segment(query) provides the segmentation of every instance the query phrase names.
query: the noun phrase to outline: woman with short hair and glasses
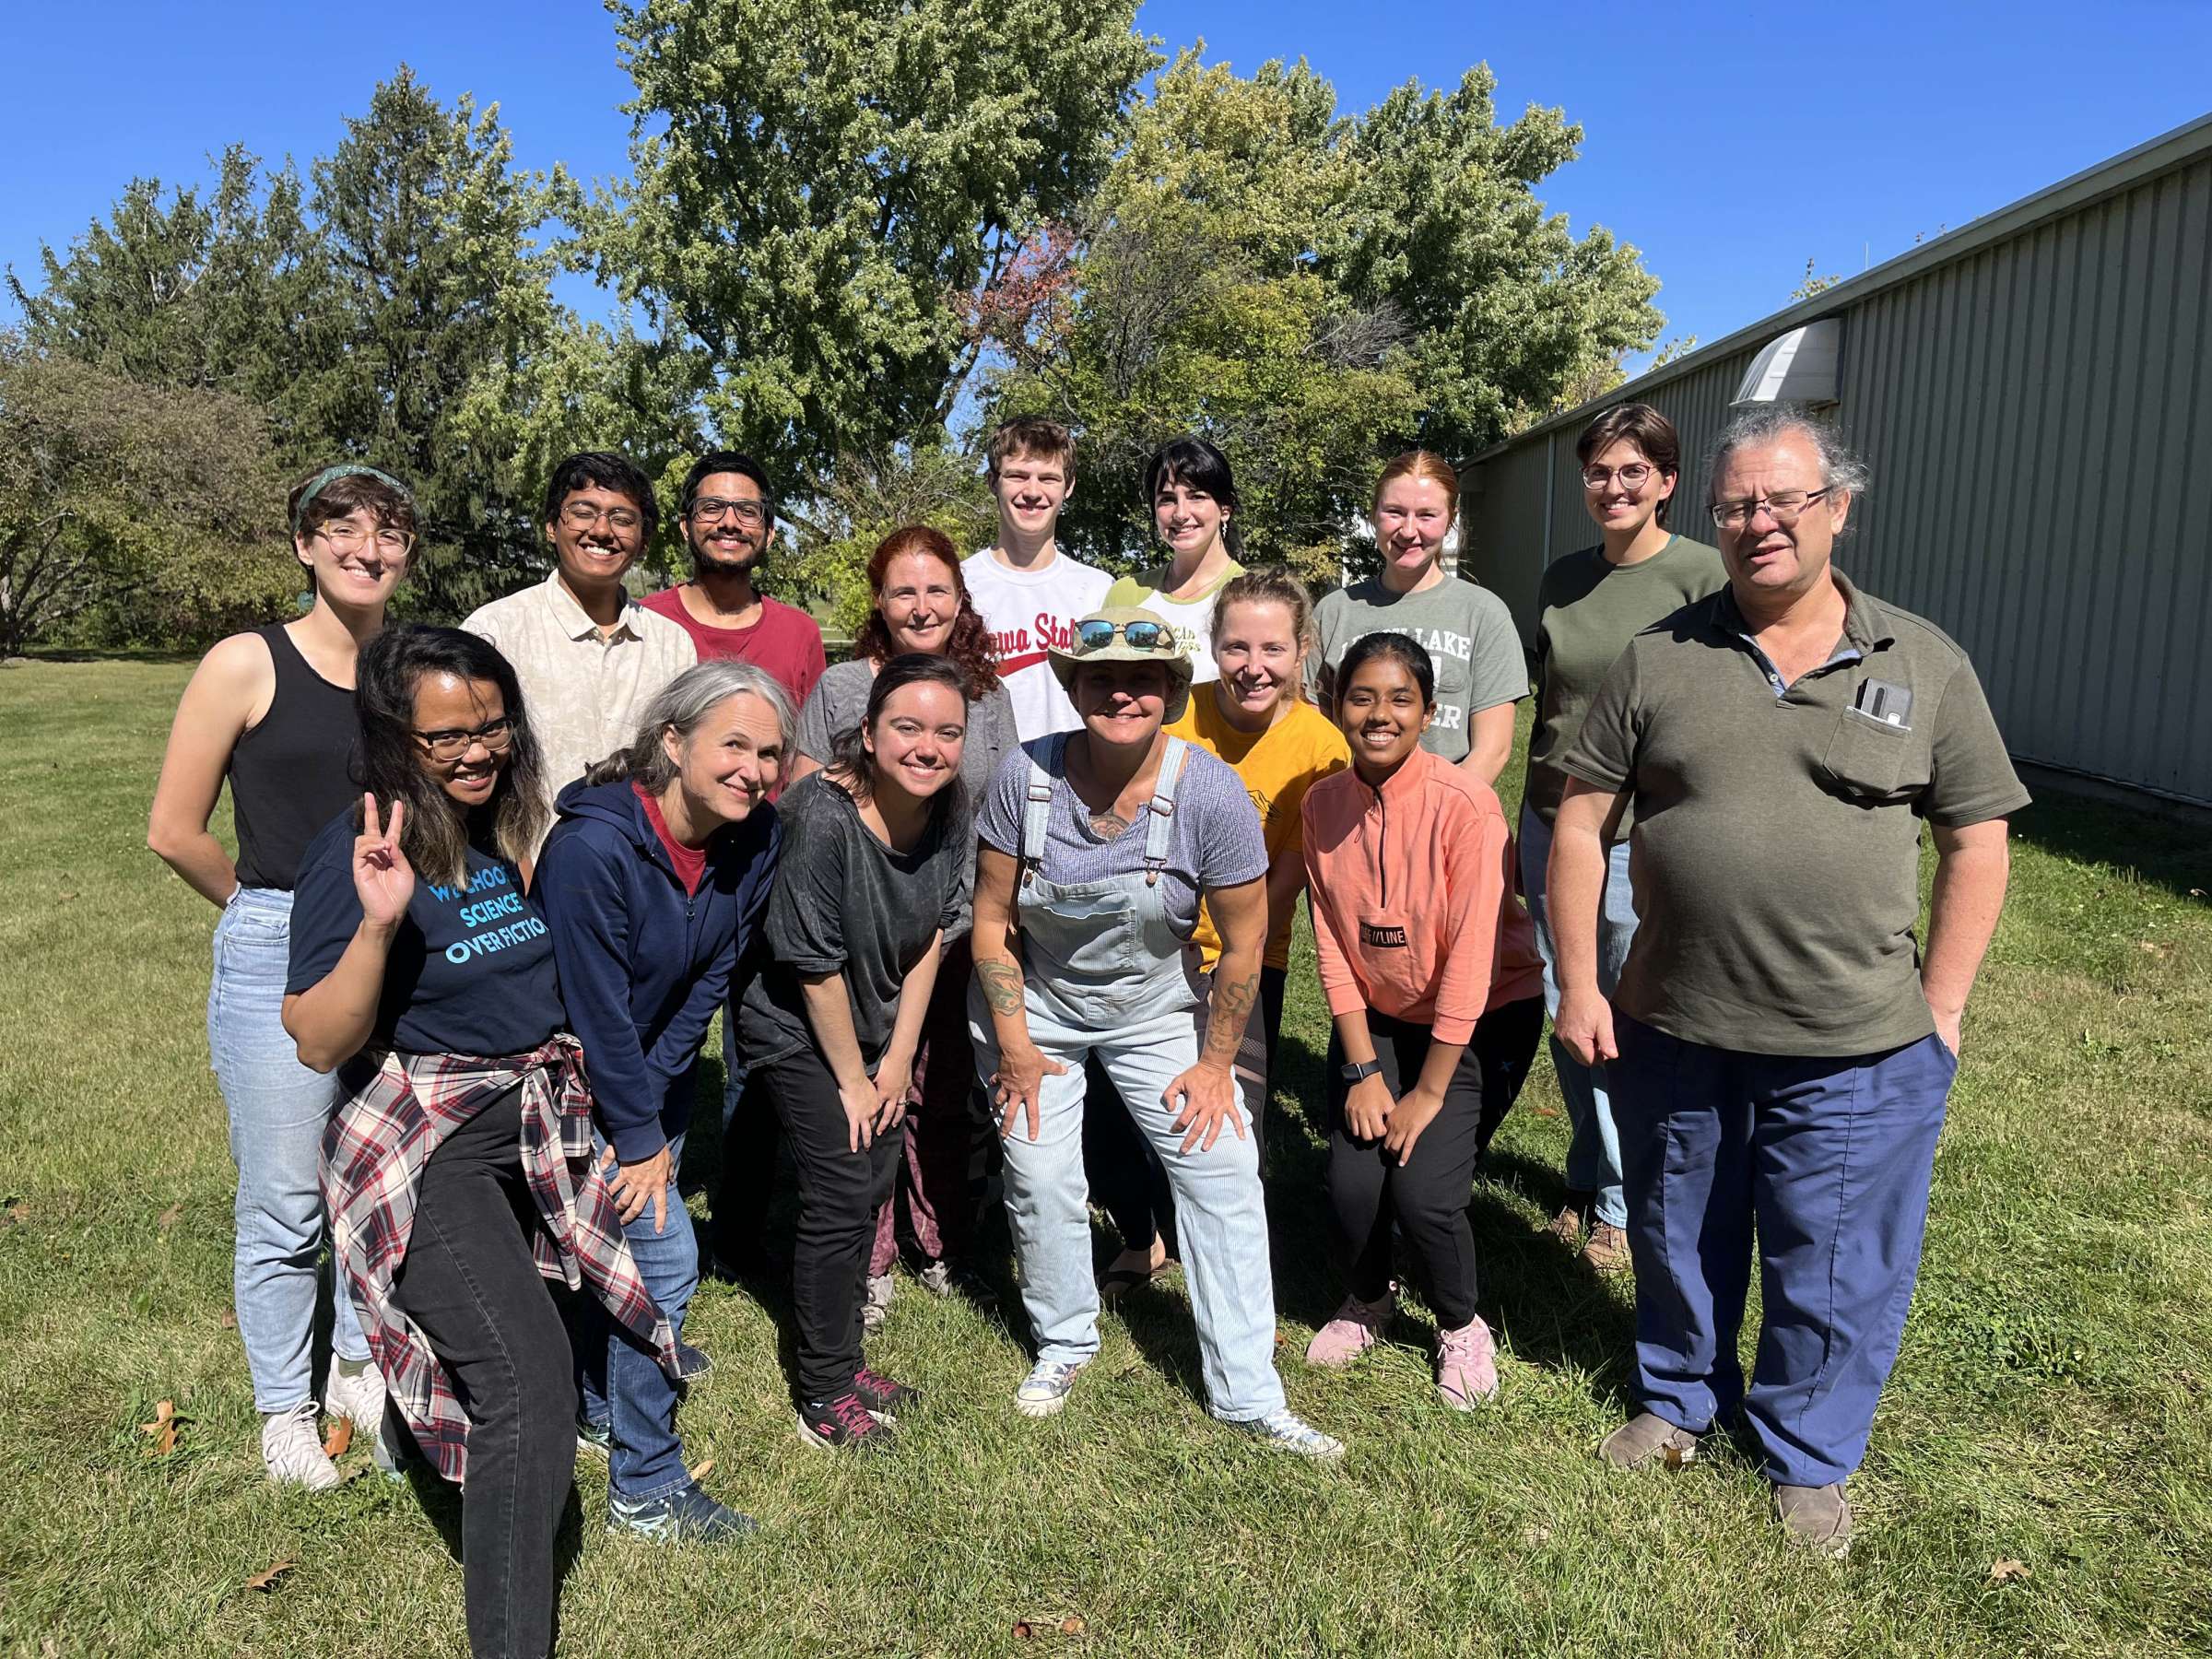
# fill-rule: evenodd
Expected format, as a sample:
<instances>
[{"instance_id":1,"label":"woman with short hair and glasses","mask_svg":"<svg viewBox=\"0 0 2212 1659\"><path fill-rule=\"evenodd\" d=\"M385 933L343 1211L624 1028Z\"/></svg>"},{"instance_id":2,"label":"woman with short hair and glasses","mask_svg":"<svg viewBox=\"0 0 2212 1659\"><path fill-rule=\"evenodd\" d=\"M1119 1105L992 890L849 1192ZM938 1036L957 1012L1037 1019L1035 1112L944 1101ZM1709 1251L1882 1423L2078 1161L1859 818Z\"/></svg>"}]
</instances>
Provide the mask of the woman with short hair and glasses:
<instances>
[{"instance_id":1,"label":"woman with short hair and glasses","mask_svg":"<svg viewBox=\"0 0 2212 1659\"><path fill-rule=\"evenodd\" d=\"M382 627L387 602L407 570L418 525L411 491L394 476L362 464L318 466L295 484L288 502L293 550L307 576L310 601L302 616L224 639L205 656L182 696L152 804L148 845L222 913L215 931L206 1030L239 1178L234 1211L234 1305L262 1424L263 1463L272 1481L322 1490L339 1484L316 1423L312 1350L325 1223L317 1171L322 1136L337 1098L333 1080L300 1065L280 1019L295 877L306 845L354 796L356 659L362 641ZM324 1407L372 1434L382 1418L383 1386L347 1298L336 1298ZM234 860L208 826L227 782L239 851Z\"/></svg>"},{"instance_id":2,"label":"woman with short hair and glasses","mask_svg":"<svg viewBox=\"0 0 2212 1659\"><path fill-rule=\"evenodd\" d=\"M1544 965L1547 1010L1556 1014L1559 998L1545 887L1553 822L1567 776L1557 762L1571 745L1600 681L1634 634L1726 583L1719 550L1668 529L1671 501L1679 477L1679 442L1672 422L1648 405L1629 402L1601 413L1576 443L1586 508L1601 532L1601 543L1553 561L1541 579L1538 597L1536 716L1530 741L1519 831L1521 877ZM1554 1037L1549 1047L1570 1122L1566 1195L1547 1230L1571 1249L1584 1242L1585 1260L1604 1271L1630 1265L1620 1159L1604 1068L1579 1065ZM1610 996L1637 925L1629 874L1629 818L1625 812L1611 853L1600 908L1599 971L1601 989Z\"/></svg>"},{"instance_id":3,"label":"woman with short hair and glasses","mask_svg":"<svg viewBox=\"0 0 2212 1659\"><path fill-rule=\"evenodd\" d=\"M1037 1357L1013 1404L1026 1417L1056 1413L1100 1345L1082 1158L1085 1061L1093 1056L1167 1169L1176 1206L1210 1412L1276 1449L1326 1460L1345 1449L1290 1411L1272 1359L1276 1335L1267 1233L1254 1139L1234 1060L1260 998L1270 865L1258 816L1234 769L1162 726L1182 715L1191 695L1191 664L1168 622L1142 608L1110 607L1082 618L1048 657L1083 724L1078 731L1032 741L1005 761L980 814L973 945L977 990L970 1016L980 1067L1002 1112L1006 1203ZM1222 941L1209 992L1192 939L1203 901Z\"/></svg>"},{"instance_id":4,"label":"woman with short hair and glasses","mask_svg":"<svg viewBox=\"0 0 2212 1659\"><path fill-rule=\"evenodd\" d=\"M554 1544L574 1470L577 1394L570 1343L547 1279L587 1291L674 1377L675 1336L641 1282L614 1196L594 1154L591 1091L581 1045L568 1031L550 929L527 888L529 853L541 839L538 746L514 671L489 643L460 629L406 624L383 630L362 649L357 694L365 794L311 843L300 862L282 1018L305 1065L336 1075L346 1098L324 1140L323 1178L336 1253L399 1418L441 1476L463 1487L461 1531L466 1618L472 1653L540 1655L549 1651L556 1591Z\"/></svg>"}]
</instances>

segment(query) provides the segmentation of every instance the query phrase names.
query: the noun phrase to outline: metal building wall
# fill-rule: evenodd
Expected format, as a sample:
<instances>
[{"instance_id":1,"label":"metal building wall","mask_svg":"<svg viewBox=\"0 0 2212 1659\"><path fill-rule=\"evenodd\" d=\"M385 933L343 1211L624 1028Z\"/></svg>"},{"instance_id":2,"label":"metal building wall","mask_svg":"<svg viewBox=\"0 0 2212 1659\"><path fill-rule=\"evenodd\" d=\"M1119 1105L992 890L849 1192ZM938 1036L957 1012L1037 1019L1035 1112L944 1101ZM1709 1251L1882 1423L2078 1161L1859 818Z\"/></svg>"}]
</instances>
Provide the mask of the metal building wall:
<instances>
[{"instance_id":1,"label":"metal building wall","mask_svg":"<svg viewBox=\"0 0 2212 1659\"><path fill-rule=\"evenodd\" d=\"M2212 515L2186 509L2212 435L2212 153L1838 302L1843 331L1837 422L1872 465L1874 479L1836 556L1838 564L1872 592L1937 623L1971 654L2013 753L2026 759L2206 803L2212 797ZM1533 625L1535 579L1547 560L1594 542L1572 459L1579 418L1478 459L1470 476L1470 544L1461 566L1508 600L1526 636ZM1660 407L1681 429L1686 458L1675 528L1706 538L1704 459L1751 357L1778 326L1746 345L1624 390Z\"/></svg>"}]
</instances>

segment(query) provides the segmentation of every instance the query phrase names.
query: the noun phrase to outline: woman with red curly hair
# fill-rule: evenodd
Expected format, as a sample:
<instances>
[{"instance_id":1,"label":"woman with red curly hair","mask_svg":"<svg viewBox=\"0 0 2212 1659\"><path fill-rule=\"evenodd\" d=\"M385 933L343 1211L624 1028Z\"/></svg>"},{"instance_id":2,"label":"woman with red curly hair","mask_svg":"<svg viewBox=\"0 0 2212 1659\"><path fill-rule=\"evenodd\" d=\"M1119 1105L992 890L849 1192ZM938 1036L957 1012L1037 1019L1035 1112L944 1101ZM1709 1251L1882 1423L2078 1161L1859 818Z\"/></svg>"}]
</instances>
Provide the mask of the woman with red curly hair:
<instances>
[{"instance_id":1,"label":"woman with red curly hair","mask_svg":"<svg viewBox=\"0 0 2212 1659\"><path fill-rule=\"evenodd\" d=\"M872 607L849 660L827 668L799 715L793 782L833 761L838 737L860 724L877 669L906 653L944 656L961 673L970 700L966 740L960 768L963 818L958 832L968 850L961 875L958 926L949 929L924 1024L910 1096L904 1157L893 1192L879 1213L862 1318L871 1331L882 1324L891 1298L901 1211L918 1254L920 1282L937 1295L963 1292L987 1303L991 1295L963 1262L974 1218L968 1189L971 1154L982 1124L968 1105L975 1074L966 1015L974 852L973 814L1000 762L1018 743L1012 703L998 677L995 643L970 598L954 543L935 528L910 524L894 531L877 546L867 566Z\"/></svg>"}]
</instances>

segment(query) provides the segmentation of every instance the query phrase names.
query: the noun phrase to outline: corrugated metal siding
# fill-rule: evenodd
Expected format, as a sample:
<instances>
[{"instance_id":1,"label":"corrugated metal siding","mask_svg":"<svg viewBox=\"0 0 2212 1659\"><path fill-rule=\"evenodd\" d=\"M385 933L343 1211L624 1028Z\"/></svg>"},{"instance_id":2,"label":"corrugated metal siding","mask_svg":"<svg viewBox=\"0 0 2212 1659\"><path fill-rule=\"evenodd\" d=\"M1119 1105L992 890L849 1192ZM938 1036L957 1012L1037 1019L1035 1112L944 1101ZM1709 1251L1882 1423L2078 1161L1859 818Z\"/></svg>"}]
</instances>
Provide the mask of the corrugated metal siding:
<instances>
[{"instance_id":1,"label":"corrugated metal siding","mask_svg":"<svg viewBox=\"0 0 2212 1659\"><path fill-rule=\"evenodd\" d=\"M2206 296L2212 244L2212 158L2203 158L1876 291L1845 307L1838 420L1875 472L1836 561L1872 592L1936 622L1971 653L2011 749L2024 759L2212 803L2212 515L2188 510L2212 436L2212 324ZM1542 563L1594 540L1574 473L1572 429L1559 428L1483 461L1465 570L1507 598L1526 634ZM1686 457L1676 528L1712 538L1697 514L1705 496L1704 459L1753 351L1745 349L1654 385L1644 394L1681 429ZM1544 535L1546 450L1552 450L1549 541Z\"/></svg>"}]
</instances>

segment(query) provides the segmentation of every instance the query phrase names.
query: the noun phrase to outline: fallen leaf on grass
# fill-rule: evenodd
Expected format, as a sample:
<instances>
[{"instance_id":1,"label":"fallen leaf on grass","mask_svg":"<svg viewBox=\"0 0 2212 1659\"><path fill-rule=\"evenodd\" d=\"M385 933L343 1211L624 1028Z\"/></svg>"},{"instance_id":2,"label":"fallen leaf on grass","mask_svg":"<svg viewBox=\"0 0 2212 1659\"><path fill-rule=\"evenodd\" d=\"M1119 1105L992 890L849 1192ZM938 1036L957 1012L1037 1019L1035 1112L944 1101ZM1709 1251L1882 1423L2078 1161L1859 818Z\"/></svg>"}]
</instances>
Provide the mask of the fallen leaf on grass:
<instances>
[{"instance_id":1,"label":"fallen leaf on grass","mask_svg":"<svg viewBox=\"0 0 2212 1659\"><path fill-rule=\"evenodd\" d=\"M1079 1617L1071 1615L1062 1620L1060 1630L1063 1634L1071 1636L1082 1634L1085 1629L1084 1620Z\"/></svg>"},{"instance_id":2,"label":"fallen leaf on grass","mask_svg":"<svg viewBox=\"0 0 2212 1659\"><path fill-rule=\"evenodd\" d=\"M277 1561L263 1571L249 1578L244 1584L246 1588L266 1593L272 1590L278 1576L288 1571L298 1564L295 1559L286 1559Z\"/></svg>"},{"instance_id":3,"label":"fallen leaf on grass","mask_svg":"<svg viewBox=\"0 0 2212 1659\"><path fill-rule=\"evenodd\" d=\"M18 1196L11 1195L0 1201L0 1218L12 1225L24 1221L28 1218L25 1201Z\"/></svg>"},{"instance_id":4,"label":"fallen leaf on grass","mask_svg":"<svg viewBox=\"0 0 2212 1659\"><path fill-rule=\"evenodd\" d=\"M1559 1108L1547 1106L1536 1106L1532 1109L1534 1115L1542 1118L1555 1118L1560 1115Z\"/></svg>"},{"instance_id":5,"label":"fallen leaf on grass","mask_svg":"<svg viewBox=\"0 0 2212 1659\"><path fill-rule=\"evenodd\" d=\"M2030 1570L2023 1561L2011 1559L2003 1559L1994 1562L1991 1571L1989 1581L1991 1584L2001 1584L2030 1576Z\"/></svg>"},{"instance_id":6,"label":"fallen leaf on grass","mask_svg":"<svg viewBox=\"0 0 2212 1659\"><path fill-rule=\"evenodd\" d=\"M234 1310L226 1310L221 1318L221 1324L224 1329L236 1329L237 1322Z\"/></svg>"},{"instance_id":7,"label":"fallen leaf on grass","mask_svg":"<svg viewBox=\"0 0 2212 1659\"><path fill-rule=\"evenodd\" d=\"M1036 1632L1033 1626L1026 1620L1017 1620L1012 1627L1012 1633L1015 1639L1026 1641L1033 1638Z\"/></svg>"},{"instance_id":8,"label":"fallen leaf on grass","mask_svg":"<svg viewBox=\"0 0 2212 1659\"><path fill-rule=\"evenodd\" d=\"M688 1470L688 1477L695 1484L704 1477L715 1465L715 1459L711 1457L702 1460L696 1465Z\"/></svg>"},{"instance_id":9,"label":"fallen leaf on grass","mask_svg":"<svg viewBox=\"0 0 2212 1659\"><path fill-rule=\"evenodd\" d=\"M164 1399L157 1403L154 1421L139 1425L141 1433L152 1437L154 1443L148 1450L150 1455L167 1455L175 1450L180 1427L186 1419L176 1413L171 1400Z\"/></svg>"},{"instance_id":10,"label":"fallen leaf on grass","mask_svg":"<svg viewBox=\"0 0 2212 1659\"><path fill-rule=\"evenodd\" d=\"M354 1431L354 1424L349 1417L338 1417L324 1441L324 1454L334 1461L346 1453L350 1446Z\"/></svg>"},{"instance_id":11,"label":"fallen leaf on grass","mask_svg":"<svg viewBox=\"0 0 2212 1659\"><path fill-rule=\"evenodd\" d=\"M182 1200L171 1206L159 1216L157 1222L159 1230L163 1234L168 1233L180 1218L182 1206Z\"/></svg>"},{"instance_id":12,"label":"fallen leaf on grass","mask_svg":"<svg viewBox=\"0 0 2212 1659\"><path fill-rule=\"evenodd\" d=\"M1685 1464L1685 1457L1681 1449L1672 1444L1668 1444L1663 1450L1663 1459L1665 1467L1671 1471L1681 1469Z\"/></svg>"}]
</instances>

